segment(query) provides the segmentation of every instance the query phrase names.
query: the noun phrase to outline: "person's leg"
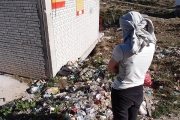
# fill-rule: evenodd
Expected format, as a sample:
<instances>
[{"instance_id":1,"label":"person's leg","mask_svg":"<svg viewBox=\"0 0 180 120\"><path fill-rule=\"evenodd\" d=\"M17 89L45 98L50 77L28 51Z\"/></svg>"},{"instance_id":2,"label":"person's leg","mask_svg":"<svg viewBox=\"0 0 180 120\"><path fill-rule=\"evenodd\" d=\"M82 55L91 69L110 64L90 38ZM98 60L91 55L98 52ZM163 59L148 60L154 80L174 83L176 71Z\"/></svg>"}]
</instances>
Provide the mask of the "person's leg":
<instances>
[{"instance_id":1,"label":"person's leg","mask_svg":"<svg viewBox=\"0 0 180 120\"><path fill-rule=\"evenodd\" d=\"M128 109L129 117L128 115L128 120L137 120L137 117L140 105L133 105Z\"/></svg>"},{"instance_id":2,"label":"person's leg","mask_svg":"<svg viewBox=\"0 0 180 120\"><path fill-rule=\"evenodd\" d=\"M128 120L128 109L133 103L134 102L123 94L127 92L124 92L124 90L116 90L112 88L111 95L112 108L113 114L113 120Z\"/></svg>"},{"instance_id":3,"label":"person's leg","mask_svg":"<svg viewBox=\"0 0 180 120\"><path fill-rule=\"evenodd\" d=\"M137 120L137 117L140 106L143 100L143 87L139 86L141 87L137 87L134 93L133 97L134 105L133 105L128 109L129 117L128 116L129 119L127 120Z\"/></svg>"}]
</instances>

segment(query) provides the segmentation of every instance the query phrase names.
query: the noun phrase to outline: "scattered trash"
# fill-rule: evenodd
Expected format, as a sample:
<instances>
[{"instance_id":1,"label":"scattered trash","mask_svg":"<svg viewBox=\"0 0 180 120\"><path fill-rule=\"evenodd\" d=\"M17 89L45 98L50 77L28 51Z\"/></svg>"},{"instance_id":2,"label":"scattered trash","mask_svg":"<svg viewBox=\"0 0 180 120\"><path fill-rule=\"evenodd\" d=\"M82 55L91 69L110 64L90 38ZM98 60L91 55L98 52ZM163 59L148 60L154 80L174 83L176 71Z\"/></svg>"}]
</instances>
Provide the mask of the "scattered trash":
<instances>
[{"instance_id":1,"label":"scattered trash","mask_svg":"<svg viewBox=\"0 0 180 120\"><path fill-rule=\"evenodd\" d=\"M28 94L27 96L23 96L22 99L23 101L27 101L30 102L34 100L35 100L35 95L33 94Z\"/></svg>"},{"instance_id":2,"label":"scattered trash","mask_svg":"<svg viewBox=\"0 0 180 120\"><path fill-rule=\"evenodd\" d=\"M177 100L172 103L174 104L178 104L179 102Z\"/></svg>"},{"instance_id":3,"label":"scattered trash","mask_svg":"<svg viewBox=\"0 0 180 120\"><path fill-rule=\"evenodd\" d=\"M159 54L155 56L158 58L159 59L164 58L164 54Z\"/></svg>"},{"instance_id":4,"label":"scattered trash","mask_svg":"<svg viewBox=\"0 0 180 120\"><path fill-rule=\"evenodd\" d=\"M144 86L151 86L152 84L152 79L150 73L147 72L144 80Z\"/></svg>"},{"instance_id":5,"label":"scattered trash","mask_svg":"<svg viewBox=\"0 0 180 120\"><path fill-rule=\"evenodd\" d=\"M4 100L2 101L5 102L5 98L1 98L0 99Z\"/></svg>"},{"instance_id":6,"label":"scattered trash","mask_svg":"<svg viewBox=\"0 0 180 120\"><path fill-rule=\"evenodd\" d=\"M121 28L117 28L116 32L117 31L123 30Z\"/></svg>"},{"instance_id":7,"label":"scattered trash","mask_svg":"<svg viewBox=\"0 0 180 120\"><path fill-rule=\"evenodd\" d=\"M180 94L180 92L179 92L174 91L170 94L174 96L179 96Z\"/></svg>"},{"instance_id":8,"label":"scattered trash","mask_svg":"<svg viewBox=\"0 0 180 120\"><path fill-rule=\"evenodd\" d=\"M69 83L63 88L55 87L48 87L46 81L40 80L34 80L34 81L31 87L26 91L30 93L29 95L22 98L23 101L28 101L29 103L38 100L36 99L40 100L37 107L32 110L29 112L33 111L38 114L39 114L43 112L51 114L52 113L57 112L57 108L60 108L59 112L63 114L62 119L73 120L89 120L96 119L103 120L112 119L113 117L112 111L111 108L111 87L112 81L107 79L108 78L105 73L106 71L106 67L105 65L101 65L98 69L91 66L87 67L83 66L84 62L86 62L81 60L75 63L69 62L61 69L57 75L59 79L64 80L65 80ZM143 106L145 105L144 101L140 109L140 114L146 115L147 113L146 107ZM146 94L151 95L151 91L146 86ZM147 78L149 81L146 82L146 85L149 86L152 84L149 82L150 74ZM38 96L37 98L36 94L40 94L39 98ZM65 114L63 113L61 112L65 112ZM55 104L57 105L52 105Z\"/></svg>"},{"instance_id":9,"label":"scattered trash","mask_svg":"<svg viewBox=\"0 0 180 120\"><path fill-rule=\"evenodd\" d=\"M29 111L39 114L44 112L48 114L54 113L58 113L60 118L68 120L89 120L93 119L104 120L109 120L113 118L111 102L111 92L112 76L106 73L107 72L106 65L101 65L97 68L87 64L89 61L89 59L83 60L79 60L75 62L69 62L61 68L57 74L57 81L65 81L68 83L62 83L59 85L53 86L53 81L51 84L44 80L34 80L32 86L26 91L30 93L29 96L24 96L21 101L27 101L30 103L37 100L39 101L37 106ZM153 82L152 82L154 75L157 75L161 72L157 71L147 71L144 82L144 100L141 105L139 110L139 114L145 116L152 116L152 111L156 110L156 106L157 102L153 100L152 95L154 94L154 90L150 88L152 86ZM168 55L175 50L171 49L163 49L157 46L156 57L159 59L163 59L167 55ZM174 89L178 92L174 92L170 95L179 95L180 88L179 85L180 81L177 81L177 85ZM159 89L164 89L163 85L158 85ZM162 94L163 97L168 97L168 94ZM102 62L99 57L96 62ZM178 103L178 101L174 101L174 105ZM39 94L39 96L36 95Z\"/></svg>"},{"instance_id":10,"label":"scattered trash","mask_svg":"<svg viewBox=\"0 0 180 120\"><path fill-rule=\"evenodd\" d=\"M163 89L163 86L159 86L160 89Z\"/></svg>"},{"instance_id":11,"label":"scattered trash","mask_svg":"<svg viewBox=\"0 0 180 120\"><path fill-rule=\"evenodd\" d=\"M170 95L166 94L162 94L163 97L168 97Z\"/></svg>"},{"instance_id":12,"label":"scattered trash","mask_svg":"<svg viewBox=\"0 0 180 120\"><path fill-rule=\"evenodd\" d=\"M107 39L108 40L112 38L111 36L106 37L108 36L104 37L106 36L102 37L102 39Z\"/></svg>"},{"instance_id":13,"label":"scattered trash","mask_svg":"<svg viewBox=\"0 0 180 120\"><path fill-rule=\"evenodd\" d=\"M88 67L84 65L87 60L80 60L76 62L69 62L61 68L57 75L58 79L55 81L63 80L68 81L66 85L59 87L56 83L56 87L53 86L54 83L50 81L49 83L43 80L34 80L30 88L26 91L30 94L27 96L25 96L20 99L24 102L19 103L25 106L31 106L24 103L22 103L28 101L30 104L38 100L38 102L34 109L33 106L29 112L34 112L38 114L46 112L45 113L49 114L58 112L62 114L61 118L71 120L89 120L96 119L105 120L108 118L112 118L111 102L110 98L111 94L110 88L113 81L107 79L105 72L107 71L105 65L100 65L98 68L88 65Z\"/></svg>"},{"instance_id":14,"label":"scattered trash","mask_svg":"<svg viewBox=\"0 0 180 120\"><path fill-rule=\"evenodd\" d=\"M63 66L57 74L58 75L66 76L74 74L72 75L75 75L79 73L79 72L75 66L71 66L71 63L68 63L68 65Z\"/></svg>"},{"instance_id":15,"label":"scattered trash","mask_svg":"<svg viewBox=\"0 0 180 120\"><path fill-rule=\"evenodd\" d=\"M0 75L4 75L5 73L4 72L0 72Z\"/></svg>"},{"instance_id":16,"label":"scattered trash","mask_svg":"<svg viewBox=\"0 0 180 120\"><path fill-rule=\"evenodd\" d=\"M146 103L147 102L143 101L140 107L139 112L141 115L147 115L146 104Z\"/></svg>"},{"instance_id":17,"label":"scattered trash","mask_svg":"<svg viewBox=\"0 0 180 120\"><path fill-rule=\"evenodd\" d=\"M59 91L58 87L52 87L48 89L45 91L45 93L51 95L49 94L53 94L53 95L58 93Z\"/></svg>"},{"instance_id":18,"label":"scattered trash","mask_svg":"<svg viewBox=\"0 0 180 120\"><path fill-rule=\"evenodd\" d=\"M30 91L30 93L35 93L39 91L40 90L38 86L31 86Z\"/></svg>"}]
</instances>

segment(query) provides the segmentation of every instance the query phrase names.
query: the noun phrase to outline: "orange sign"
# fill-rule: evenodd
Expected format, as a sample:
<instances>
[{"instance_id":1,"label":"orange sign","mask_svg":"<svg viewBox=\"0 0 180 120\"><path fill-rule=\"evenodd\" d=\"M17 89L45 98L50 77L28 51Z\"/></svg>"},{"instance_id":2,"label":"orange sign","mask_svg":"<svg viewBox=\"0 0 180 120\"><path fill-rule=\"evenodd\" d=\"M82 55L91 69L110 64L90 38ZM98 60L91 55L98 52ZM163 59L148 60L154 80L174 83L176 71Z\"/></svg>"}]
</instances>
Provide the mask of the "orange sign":
<instances>
[{"instance_id":1,"label":"orange sign","mask_svg":"<svg viewBox=\"0 0 180 120\"><path fill-rule=\"evenodd\" d=\"M52 9L54 9L61 8L65 6L65 0L51 0L52 2Z\"/></svg>"}]
</instances>

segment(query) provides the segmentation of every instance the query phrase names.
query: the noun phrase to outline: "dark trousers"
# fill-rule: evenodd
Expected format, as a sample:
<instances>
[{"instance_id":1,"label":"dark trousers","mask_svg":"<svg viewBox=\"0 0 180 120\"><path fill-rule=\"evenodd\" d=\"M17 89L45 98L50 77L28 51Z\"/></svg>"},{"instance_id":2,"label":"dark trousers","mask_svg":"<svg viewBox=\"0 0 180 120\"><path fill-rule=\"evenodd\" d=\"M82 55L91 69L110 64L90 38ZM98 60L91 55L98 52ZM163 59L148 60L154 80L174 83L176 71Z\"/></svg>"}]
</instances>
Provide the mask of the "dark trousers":
<instances>
[{"instance_id":1,"label":"dark trousers","mask_svg":"<svg viewBox=\"0 0 180 120\"><path fill-rule=\"evenodd\" d=\"M143 100L143 86L141 85L142 86L138 86L126 89L117 90L113 88L112 87L111 95L112 109L114 118L112 119L115 120L137 120L137 117L140 106Z\"/></svg>"}]
</instances>

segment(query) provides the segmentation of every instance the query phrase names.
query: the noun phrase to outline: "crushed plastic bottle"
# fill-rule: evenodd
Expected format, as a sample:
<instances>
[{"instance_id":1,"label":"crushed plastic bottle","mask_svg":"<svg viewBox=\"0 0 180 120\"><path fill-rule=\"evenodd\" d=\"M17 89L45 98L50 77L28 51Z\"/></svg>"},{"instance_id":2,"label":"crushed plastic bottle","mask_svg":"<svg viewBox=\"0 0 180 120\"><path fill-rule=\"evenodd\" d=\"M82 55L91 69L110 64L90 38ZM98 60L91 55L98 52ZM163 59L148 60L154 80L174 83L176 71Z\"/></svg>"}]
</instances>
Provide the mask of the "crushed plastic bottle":
<instances>
[{"instance_id":1,"label":"crushed plastic bottle","mask_svg":"<svg viewBox=\"0 0 180 120\"><path fill-rule=\"evenodd\" d=\"M108 118L106 116L100 115L100 120L106 120Z\"/></svg>"},{"instance_id":2,"label":"crushed plastic bottle","mask_svg":"<svg viewBox=\"0 0 180 120\"><path fill-rule=\"evenodd\" d=\"M51 97L51 94L45 94L44 93L43 98L47 98Z\"/></svg>"},{"instance_id":3,"label":"crushed plastic bottle","mask_svg":"<svg viewBox=\"0 0 180 120\"><path fill-rule=\"evenodd\" d=\"M39 86L31 86L30 91L30 93L34 93L39 92L40 88L39 90Z\"/></svg>"},{"instance_id":4,"label":"crushed plastic bottle","mask_svg":"<svg viewBox=\"0 0 180 120\"><path fill-rule=\"evenodd\" d=\"M106 113L107 118L108 118L112 119L113 117L113 115L112 110L108 109L107 108Z\"/></svg>"}]
</instances>

